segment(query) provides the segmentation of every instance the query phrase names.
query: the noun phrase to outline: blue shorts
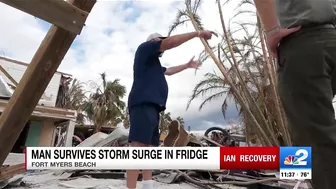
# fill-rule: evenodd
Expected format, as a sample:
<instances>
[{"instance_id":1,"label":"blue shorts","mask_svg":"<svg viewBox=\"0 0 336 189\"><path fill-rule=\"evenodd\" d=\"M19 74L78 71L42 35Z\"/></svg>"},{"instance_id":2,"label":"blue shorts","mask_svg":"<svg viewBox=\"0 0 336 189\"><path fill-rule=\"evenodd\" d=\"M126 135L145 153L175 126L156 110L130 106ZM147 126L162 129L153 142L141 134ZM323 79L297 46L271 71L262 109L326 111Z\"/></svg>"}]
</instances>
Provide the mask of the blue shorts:
<instances>
[{"instance_id":1,"label":"blue shorts","mask_svg":"<svg viewBox=\"0 0 336 189\"><path fill-rule=\"evenodd\" d=\"M129 142L137 142L149 145L155 146L159 146L159 142L160 138L159 134L160 110L159 106L158 106L154 104L142 104L140 105L136 105L129 109L130 128L129 137Z\"/></svg>"}]
</instances>

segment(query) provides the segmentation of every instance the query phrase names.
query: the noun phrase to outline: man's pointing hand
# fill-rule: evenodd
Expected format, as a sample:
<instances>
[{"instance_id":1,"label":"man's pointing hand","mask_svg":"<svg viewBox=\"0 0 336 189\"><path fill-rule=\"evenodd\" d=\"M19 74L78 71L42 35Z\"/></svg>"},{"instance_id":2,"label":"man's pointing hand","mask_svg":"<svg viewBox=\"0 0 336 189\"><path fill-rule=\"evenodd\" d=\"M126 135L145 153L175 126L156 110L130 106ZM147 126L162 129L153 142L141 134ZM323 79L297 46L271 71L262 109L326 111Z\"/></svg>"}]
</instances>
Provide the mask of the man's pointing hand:
<instances>
[{"instance_id":1,"label":"man's pointing hand","mask_svg":"<svg viewBox=\"0 0 336 189\"><path fill-rule=\"evenodd\" d=\"M211 31L199 31L198 36L200 38L204 38L202 39L208 40L212 38L212 35L215 35L217 37L218 36L215 32Z\"/></svg>"}]
</instances>

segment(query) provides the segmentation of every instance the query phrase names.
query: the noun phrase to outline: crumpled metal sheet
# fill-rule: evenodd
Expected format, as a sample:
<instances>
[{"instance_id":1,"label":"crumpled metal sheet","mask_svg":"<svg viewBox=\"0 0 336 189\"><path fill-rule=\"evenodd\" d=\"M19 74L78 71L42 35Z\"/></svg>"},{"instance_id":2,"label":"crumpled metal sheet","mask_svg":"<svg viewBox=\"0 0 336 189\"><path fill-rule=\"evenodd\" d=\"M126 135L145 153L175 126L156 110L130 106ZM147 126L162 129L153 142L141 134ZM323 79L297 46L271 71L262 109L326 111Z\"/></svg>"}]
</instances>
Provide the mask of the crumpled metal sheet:
<instances>
[{"instance_id":1,"label":"crumpled metal sheet","mask_svg":"<svg viewBox=\"0 0 336 189\"><path fill-rule=\"evenodd\" d=\"M123 141L128 140L128 132L126 129L119 127L121 128L117 127L112 133L108 134L102 133L100 132L93 135L88 138L78 145L75 147L103 147L108 146L117 140L119 141ZM72 174L78 171L72 170L53 170L54 174L58 174L57 175L65 173Z\"/></svg>"},{"instance_id":2,"label":"crumpled metal sheet","mask_svg":"<svg viewBox=\"0 0 336 189\"><path fill-rule=\"evenodd\" d=\"M118 127L113 132L108 135L103 139L97 142L94 146L95 147L103 147L110 146L113 142L117 140L122 141L127 141L128 139L128 130L124 129L126 128Z\"/></svg>"},{"instance_id":3,"label":"crumpled metal sheet","mask_svg":"<svg viewBox=\"0 0 336 189\"><path fill-rule=\"evenodd\" d=\"M92 147L94 146L99 142L109 136L110 135L101 132L97 132L99 133L96 133L86 139L82 142L75 147Z\"/></svg>"},{"instance_id":4,"label":"crumpled metal sheet","mask_svg":"<svg viewBox=\"0 0 336 189\"><path fill-rule=\"evenodd\" d=\"M117 140L123 142L128 140L128 130L124 129L126 128L119 127L109 134L107 134L100 132L96 133L93 135L84 140L83 142L76 146L77 147L103 147L110 146L113 142Z\"/></svg>"}]
</instances>

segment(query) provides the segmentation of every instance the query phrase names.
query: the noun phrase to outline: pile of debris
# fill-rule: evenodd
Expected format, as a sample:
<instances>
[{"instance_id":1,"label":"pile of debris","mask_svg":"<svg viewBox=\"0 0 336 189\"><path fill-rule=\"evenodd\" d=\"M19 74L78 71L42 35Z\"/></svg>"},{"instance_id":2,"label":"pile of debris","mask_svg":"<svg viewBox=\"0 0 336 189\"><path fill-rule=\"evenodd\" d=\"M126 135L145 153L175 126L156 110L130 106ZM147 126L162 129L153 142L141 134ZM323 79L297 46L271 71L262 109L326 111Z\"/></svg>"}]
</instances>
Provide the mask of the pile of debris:
<instances>
[{"instance_id":1,"label":"pile of debris","mask_svg":"<svg viewBox=\"0 0 336 189\"><path fill-rule=\"evenodd\" d=\"M24 163L16 163L14 164L9 162L5 162L6 164L0 168L0 188L4 188L7 186L13 186L22 185L23 181L22 183L23 176L21 174L25 173L25 167ZM18 176L19 175L21 176Z\"/></svg>"},{"instance_id":2,"label":"pile of debris","mask_svg":"<svg viewBox=\"0 0 336 189\"><path fill-rule=\"evenodd\" d=\"M306 189L310 187L305 183L295 186L297 182L289 181L282 181L278 179L276 172L270 172L258 170L242 170L238 171L228 170L221 171L209 170L168 170L156 170L153 174L153 179L159 183L169 184L177 186L176 183L186 183L192 187L189 188L202 188L206 189L219 188L228 188L228 184L242 187L255 188L281 189L285 188L292 189L293 187L297 189ZM182 128L178 128L178 132L173 135L168 134L166 138L163 142L163 146L183 146L187 145L192 146L236 146L240 142L229 134L231 133L215 128L213 128L207 131L204 136L199 139L190 135ZM124 170L114 171L92 170L83 170L79 171L69 170L56 171L45 173L54 175L58 182L58 187L77 188L84 188L78 186L70 185L63 181L67 181L81 178L82 179L86 178L97 179L113 179L124 180L126 175ZM100 133L96 133L82 142L76 147L96 147L119 146L125 146L128 142L128 131L123 128L117 128L111 134ZM24 173L24 165L21 163L19 164L7 166L0 169L0 188L16 185L22 185L24 176L19 174ZM30 172L25 175L42 174L42 172L38 173ZM220 130L221 134L217 132L216 134L210 133L215 130ZM7 159L6 165L10 164ZM179 125L178 122L171 122L176 124ZM140 173L139 180L142 180ZM95 188L93 185L89 187Z\"/></svg>"}]
</instances>

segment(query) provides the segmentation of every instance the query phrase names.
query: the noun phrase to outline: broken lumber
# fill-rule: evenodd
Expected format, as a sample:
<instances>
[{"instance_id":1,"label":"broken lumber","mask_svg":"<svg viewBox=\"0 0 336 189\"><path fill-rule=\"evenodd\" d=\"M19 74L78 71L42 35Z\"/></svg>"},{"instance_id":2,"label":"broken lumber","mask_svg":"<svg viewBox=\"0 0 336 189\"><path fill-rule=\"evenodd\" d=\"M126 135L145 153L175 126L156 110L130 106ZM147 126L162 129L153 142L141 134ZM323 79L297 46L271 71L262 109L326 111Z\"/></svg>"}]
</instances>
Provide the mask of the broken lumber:
<instances>
[{"instance_id":1,"label":"broken lumber","mask_svg":"<svg viewBox=\"0 0 336 189\"><path fill-rule=\"evenodd\" d=\"M0 0L3 3L36 17L62 28L68 31L70 31L76 34L80 34L86 20L88 13L67 2L63 0L33 0L35 1L27 0Z\"/></svg>"},{"instance_id":2,"label":"broken lumber","mask_svg":"<svg viewBox=\"0 0 336 189\"><path fill-rule=\"evenodd\" d=\"M37 51L31 61L17 87L0 117L0 164L1 166L11 150L23 129L38 102L50 81L77 35L57 26L53 25L49 30ZM90 12L97 0L69 0L68 2L77 7L85 11Z\"/></svg>"},{"instance_id":3,"label":"broken lumber","mask_svg":"<svg viewBox=\"0 0 336 189\"><path fill-rule=\"evenodd\" d=\"M19 164L13 165L6 167L4 167L0 168L0 181L6 180L18 174L21 174L25 172L25 167L24 163Z\"/></svg>"}]
</instances>

